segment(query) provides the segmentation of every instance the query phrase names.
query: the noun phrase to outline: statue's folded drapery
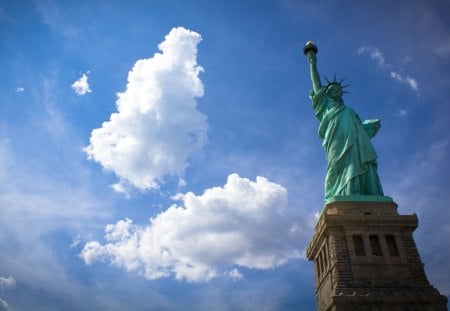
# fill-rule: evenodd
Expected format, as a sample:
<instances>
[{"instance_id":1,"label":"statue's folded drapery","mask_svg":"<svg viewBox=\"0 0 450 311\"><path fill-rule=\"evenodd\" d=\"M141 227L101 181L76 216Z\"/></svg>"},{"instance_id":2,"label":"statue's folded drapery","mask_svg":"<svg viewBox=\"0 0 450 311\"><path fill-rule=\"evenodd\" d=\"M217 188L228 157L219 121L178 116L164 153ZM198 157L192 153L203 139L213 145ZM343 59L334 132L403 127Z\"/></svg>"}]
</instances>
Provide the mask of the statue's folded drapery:
<instances>
[{"instance_id":1,"label":"statue's folded drapery","mask_svg":"<svg viewBox=\"0 0 450 311\"><path fill-rule=\"evenodd\" d=\"M321 87L317 93L311 91L310 96L315 114L320 123L318 134L323 141L323 147L326 155L327 163L327 171L325 183L325 201L334 196L361 195L383 195L382 187L377 172L376 153L371 143L370 138L374 136L378 130L380 126L379 120L370 120L362 123L358 115L349 107L340 102L334 100L326 94L326 88Z\"/></svg>"}]
</instances>

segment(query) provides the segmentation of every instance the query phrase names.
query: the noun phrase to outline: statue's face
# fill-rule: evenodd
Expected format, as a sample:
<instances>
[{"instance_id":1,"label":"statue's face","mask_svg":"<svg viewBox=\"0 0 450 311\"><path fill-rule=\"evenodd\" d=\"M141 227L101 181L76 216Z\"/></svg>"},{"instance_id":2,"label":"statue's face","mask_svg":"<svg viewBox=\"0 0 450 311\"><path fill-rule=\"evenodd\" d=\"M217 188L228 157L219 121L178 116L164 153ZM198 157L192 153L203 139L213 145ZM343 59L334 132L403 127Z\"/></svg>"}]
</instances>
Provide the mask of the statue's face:
<instances>
[{"instance_id":1,"label":"statue's face","mask_svg":"<svg viewBox=\"0 0 450 311\"><path fill-rule=\"evenodd\" d=\"M342 96L343 95L342 88L340 85L336 84L331 84L327 89L326 93L327 93L328 96L334 99L340 99Z\"/></svg>"}]
</instances>

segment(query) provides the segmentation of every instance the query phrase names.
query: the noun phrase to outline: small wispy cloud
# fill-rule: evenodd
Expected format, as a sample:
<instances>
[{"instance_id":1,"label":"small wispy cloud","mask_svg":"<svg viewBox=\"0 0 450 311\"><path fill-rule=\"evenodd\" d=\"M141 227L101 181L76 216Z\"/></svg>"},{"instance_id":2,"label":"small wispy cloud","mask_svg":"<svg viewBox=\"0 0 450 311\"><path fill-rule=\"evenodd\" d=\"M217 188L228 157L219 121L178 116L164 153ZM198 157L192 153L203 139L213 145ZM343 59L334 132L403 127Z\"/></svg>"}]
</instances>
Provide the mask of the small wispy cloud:
<instances>
[{"instance_id":1,"label":"small wispy cloud","mask_svg":"<svg viewBox=\"0 0 450 311\"><path fill-rule=\"evenodd\" d=\"M417 92L418 90L418 82L414 79L408 76L405 77L401 75L401 74L397 72L391 71L390 73L390 77L399 82L407 84L412 90Z\"/></svg>"},{"instance_id":2,"label":"small wispy cloud","mask_svg":"<svg viewBox=\"0 0 450 311\"><path fill-rule=\"evenodd\" d=\"M398 115L401 116L406 116L408 114L408 110L406 109L399 109L398 111Z\"/></svg>"},{"instance_id":3,"label":"small wispy cloud","mask_svg":"<svg viewBox=\"0 0 450 311\"><path fill-rule=\"evenodd\" d=\"M383 54L379 48L375 48L366 46L362 46L357 50L357 54L359 55L367 53L378 65L378 66L382 68L390 71L389 76L396 81L408 85L410 89L417 93L419 90L419 86L417 80L413 78L407 74L402 74L395 68L391 64L387 63Z\"/></svg>"},{"instance_id":4,"label":"small wispy cloud","mask_svg":"<svg viewBox=\"0 0 450 311\"><path fill-rule=\"evenodd\" d=\"M448 57L450 54L450 39L448 38L442 38L442 40L437 40L436 43L436 47L432 50L442 57Z\"/></svg>"},{"instance_id":5,"label":"small wispy cloud","mask_svg":"<svg viewBox=\"0 0 450 311\"><path fill-rule=\"evenodd\" d=\"M238 281L244 279L244 278L243 274L237 269L235 268L231 270L226 272L225 275L232 279L234 281Z\"/></svg>"},{"instance_id":6,"label":"small wispy cloud","mask_svg":"<svg viewBox=\"0 0 450 311\"><path fill-rule=\"evenodd\" d=\"M359 54L367 53L369 54L371 58L377 62L379 66L384 67L388 67L390 66L386 64L384 56L381 51L377 48L372 48L365 46L361 47L357 50L358 55Z\"/></svg>"},{"instance_id":7,"label":"small wispy cloud","mask_svg":"<svg viewBox=\"0 0 450 311\"><path fill-rule=\"evenodd\" d=\"M391 79L392 77L393 79L401 82L403 79L401 75L399 73L395 72L390 72Z\"/></svg>"},{"instance_id":8,"label":"small wispy cloud","mask_svg":"<svg viewBox=\"0 0 450 311\"><path fill-rule=\"evenodd\" d=\"M86 73L85 73L76 81L71 85L72 89L74 90L77 95L82 96L88 93L91 93L92 91L90 88L88 81L88 77ZM86 72L89 73L89 72L90 71Z\"/></svg>"},{"instance_id":9,"label":"small wispy cloud","mask_svg":"<svg viewBox=\"0 0 450 311\"><path fill-rule=\"evenodd\" d=\"M7 277L0 277L0 288L1 290L14 288L16 285L16 280L11 276Z\"/></svg>"},{"instance_id":10,"label":"small wispy cloud","mask_svg":"<svg viewBox=\"0 0 450 311\"><path fill-rule=\"evenodd\" d=\"M406 83L410 86L412 90L417 91L418 91L418 84L416 80L412 78L408 77L406 77Z\"/></svg>"},{"instance_id":11,"label":"small wispy cloud","mask_svg":"<svg viewBox=\"0 0 450 311\"><path fill-rule=\"evenodd\" d=\"M74 238L73 239L73 240L70 246L70 248L74 248L78 246L79 245L81 241L80 239L80 235L78 235Z\"/></svg>"},{"instance_id":12,"label":"small wispy cloud","mask_svg":"<svg viewBox=\"0 0 450 311\"><path fill-rule=\"evenodd\" d=\"M187 184L187 183L183 178L179 178L178 185L179 188L182 188L186 186Z\"/></svg>"},{"instance_id":13,"label":"small wispy cloud","mask_svg":"<svg viewBox=\"0 0 450 311\"><path fill-rule=\"evenodd\" d=\"M15 92L18 93L22 93L26 90L22 87L16 87Z\"/></svg>"},{"instance_id":14,"label":"small wispy cloud","mask_svg":"<svg viewBox=\"0 0 450 311\"><path fill-rule=\"evenodd\" d=\"M9 307L8 303L4 300L0 298L0 311L6 311L10 310Z\"/></svg>"},{"instance_id":15,"label":"small wispy cloud","mask_svg":"<svg viewBox=\"0 0 450 311\"><path fill-rule=\"evenodd\" d=\"M0 277L0 290L9 289L14 288L16 285L16 280L11 276L7 277ZM6 311L10 310L8 303L4 300L0 298L0 311Z\"/></svg>"}]
</instances>

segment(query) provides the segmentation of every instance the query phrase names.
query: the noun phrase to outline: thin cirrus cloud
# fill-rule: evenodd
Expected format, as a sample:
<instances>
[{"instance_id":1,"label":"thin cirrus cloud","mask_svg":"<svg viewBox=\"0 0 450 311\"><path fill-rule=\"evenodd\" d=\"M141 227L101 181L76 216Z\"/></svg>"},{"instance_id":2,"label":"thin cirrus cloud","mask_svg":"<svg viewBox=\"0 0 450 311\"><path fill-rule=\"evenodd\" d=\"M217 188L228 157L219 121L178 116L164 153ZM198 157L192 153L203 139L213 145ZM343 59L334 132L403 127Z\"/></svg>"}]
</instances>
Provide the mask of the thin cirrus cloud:
<instances>
[{"instance_id":1,"label":"thin cirrus cloud","mask_svg":"<svg viewBox=\"0 0 450 311\"><path fill-rule=\"evenodd\" d=\"M379 50L381 49L366 46L362 46L357 50L357 54L361 54L368 53L372 59L381 67L389 71L389 76L396 81L407 85L415 92L419 92L419 86L417 81L409 75L402 74L397 70L390 64L386 62L383 53Z\"/></svg>"},{"instance_id":2,"label":"thin cirrus cloud","mask_svg":"<svg viewBox=\"0 0 450 311\"><path fill-rule=\"evenodd\" d=\"M76 81L71 85L71 87L77 95L82 96L92 92L92 91L90 88L88 81L88 77L86 73L85 73Z\"/></svg>"},{"instance_id":3,"label":"thin cirrus cloud","mask_svg":"<svg viewBox=\"0 0 450 311\"><path fill-rule=\"evenodd\" d=\"M90 145L83 149L89 158L99 163L107 170L114 172L120 180L112 186L114 190L126 193L130 185L141 190L157 189L162 179L168 175L182 177L189 156L203 147L206 142L207 121L206 116L197 110L196 98L203 96L203 85L199 77L202 67L197 64L197 45L202 39L198 33L179 27L172 29L159 46L161 53L155 53L153 57L137 61L128 76L128 82L125 92L117 94L118 98L116 102L117 112L111 114L110 120L103 123L101 128L94 129L91 134Z\"/></svg>"},{"instance_id":4,"label":"thin cirrus cloud","mask_svg":"<svg viewBox=\"0 0 450 311\"><path fill-rule=\"evenodd\" d=\"M96 261L108 262L115 266L140 273L149 280L167 277L172 277L190 282L205 282L220 276L238 280L244 277L238 268L268 269L285 264L290 260L301 258L302 254L299 245L301 231L299 225L293 221L287 212L287 190L263 177L257 177L255 182L232 173L224 186L207 189L202 195L196 195L190 192L177 195L174 199L182 201L183 205L174 204L165 211L152 218L147 226L134 225L131 219L120 220L115 224L107 225L105 231L106 244L95 241L88 242L79 256L89 265Z\"/></svg>"}]
</instances>

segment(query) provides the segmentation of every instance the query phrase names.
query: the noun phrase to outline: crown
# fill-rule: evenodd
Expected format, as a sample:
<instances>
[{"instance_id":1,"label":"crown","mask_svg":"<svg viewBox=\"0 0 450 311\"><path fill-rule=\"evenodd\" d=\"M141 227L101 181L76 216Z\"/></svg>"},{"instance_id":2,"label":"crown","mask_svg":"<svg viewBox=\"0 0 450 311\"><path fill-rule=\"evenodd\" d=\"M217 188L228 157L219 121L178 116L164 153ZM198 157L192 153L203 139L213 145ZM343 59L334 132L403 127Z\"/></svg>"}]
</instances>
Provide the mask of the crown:
<instances>
[{"instance_id":1,"label":"crown","mask_svg":"<svg viewBox=\"0 0 450 311\"><path fill-rule=\"evenodd\" d=\"M343 91L343 89L348 87L351 85L342 85L342 82L347 78L345 77L339 81L336 80L336 74L335 72L333 80L331 82L325 75L324 77L327 82L327 84L325 88L327 89L331 86L334 85L338 85ZM348 93L350 92L344 91L341 92L344 93Z\"/></svg>"}]
</instances>

